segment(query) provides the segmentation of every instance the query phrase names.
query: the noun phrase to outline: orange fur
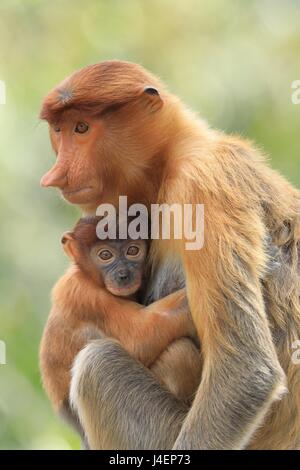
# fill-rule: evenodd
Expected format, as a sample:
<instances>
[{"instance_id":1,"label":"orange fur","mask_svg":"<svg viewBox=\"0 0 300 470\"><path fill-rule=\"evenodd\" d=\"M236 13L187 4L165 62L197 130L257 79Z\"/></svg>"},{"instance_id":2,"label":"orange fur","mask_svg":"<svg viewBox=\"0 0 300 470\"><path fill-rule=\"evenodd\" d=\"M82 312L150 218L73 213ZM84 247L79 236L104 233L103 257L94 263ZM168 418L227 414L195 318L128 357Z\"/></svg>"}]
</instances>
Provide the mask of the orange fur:
<instances>
[{"instance_id":1,"label":"orange fur","mask_svg":"<svg viewBox=\"0 0 300 470\"><path fill-rule=\"evenodd\" d=\"M222 362L222 357L233 358L240 354L232 340L235 334L243 344L248 342L247 331L240 330L230 311L230 305L243 305L245 318L258 324L256 347L273 359L275 371L277 358L287 374L287 383L290 394L268 408L265 422L255 436L252 430L241 445L245 446L252 435L251 448L296 448L300 446L300 370L290 360L291 339L300 337L300 277L299 273L300 215L299 205L300 193L267 165L263 156L252 144L237 137L228 136L211 129L201 120L197 118L153 76L137 65L124 62L112 61L88 67L76 73L53 90L44 101L41 116L51 122L63 120L63 132L57 136L51 129L52 143L58 157L56 167L42 181L43 186L58 186L62 191L66 199L92 214L100 202L111 202L117 205L119 195L128 195L130 202L159 203L203 203L205 207L205 244L203 250L187 252L184 248L185 240L155 241L152 245L152 257L154 263L175 253L181 257L186 275L187 291L192 316L200 338L204 361L203 377L191 411L183 427L184 442L198 443L195 424L205 412L204 407L215 385L214 372ZM263 244L267 235L282 254L284 276L267 276L268 255ZM158 88L163 105L159 112L151 112L152 103L143 91L143 87L150 85ZM91 128L90 135L72 136L66 132L78 119L88 122ZM279 327L284 338L280 347L272 341L271 335ZM102 115L104 108L121 103L121 109ZM67 189L78 189L92 185L91 191L68 194ZM241 303L241 297L245 291L250 296L246 305ZM291 260L284 260L285 249L292 253ZM262 291L261 279L265 279Z\"/></svg>"}]
</instances>

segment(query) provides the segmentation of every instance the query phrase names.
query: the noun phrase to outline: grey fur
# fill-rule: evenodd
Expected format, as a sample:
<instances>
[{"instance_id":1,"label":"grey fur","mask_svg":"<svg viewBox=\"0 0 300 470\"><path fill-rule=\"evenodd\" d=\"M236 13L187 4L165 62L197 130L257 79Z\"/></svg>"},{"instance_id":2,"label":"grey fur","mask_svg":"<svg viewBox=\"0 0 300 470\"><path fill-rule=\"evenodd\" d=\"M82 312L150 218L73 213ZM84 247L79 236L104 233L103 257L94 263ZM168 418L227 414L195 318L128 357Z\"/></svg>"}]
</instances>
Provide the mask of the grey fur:
<instances>
[{"instance_id":1,"label":"grey fur","mask_svg":"<svg viewBox=\"0 0 300 470\"><path fill-rule=\"evenodd\" d=\"M87 427L91 426L89 434L98 436L102 446L97 449L167 449L171 448L178 434L188 408L160 386L151 373L146 368L129 356L119 343L110 339L103 339L91 343L82 350L77 357L74 369L75 371L71 386L71 400L73 405L78 411L80 417L84 424L89 423ZM152 404L148 404L150 395ZM84 386L89 383L89 390ZM93 441L90 447L95 448Z\"/></svg>"},{"instance_id":2,"label":"grey fur","mask_svg":"<svg viewBox=\"0 0 300 470\"><path fill-rule=\"evenodd\" d=\"M148 305L159 299L160 299L176 291L185 287L185 278L183 270L182 265L179 260L173 259L174 260L169 259L166 263L160 264L156 271L150 275L150 282L148 282L145 290L142 295L142 304Z\"/></svg>"}]
</instances>

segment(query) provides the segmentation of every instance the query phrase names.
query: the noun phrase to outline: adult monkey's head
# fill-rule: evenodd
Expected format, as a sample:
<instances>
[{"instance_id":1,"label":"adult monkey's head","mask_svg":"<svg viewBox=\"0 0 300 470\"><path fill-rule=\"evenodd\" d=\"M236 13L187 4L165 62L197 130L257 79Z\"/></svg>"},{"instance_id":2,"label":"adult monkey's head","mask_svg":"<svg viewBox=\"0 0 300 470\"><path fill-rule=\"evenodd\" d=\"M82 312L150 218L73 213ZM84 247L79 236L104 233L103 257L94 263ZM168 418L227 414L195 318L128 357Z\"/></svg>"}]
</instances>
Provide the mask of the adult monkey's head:
<instances>
[{"instance_id":1,"label":"adult monkey's head","mask_svg":"<svg viewBox=\"0 0 300 470\"><path fill-rule=\"evenodd\" d=\"M100 202L115 202L116 195L125 194L131 200L147 201L147 191L153 194L155 180L161 172L159 166L163 164L164 147L168 144L169 135L174 125L174 117L170 111L173 99L164 89L159 80L136 64L118 61L108 61L99 64L88 66L76 72L56 87L46 96L39 116L49 122L51 142L57 157L55 165L41 178L41 185L45 187L58 187L65 199L88 210L94 210Z\"/></svg>"}]
</instances>

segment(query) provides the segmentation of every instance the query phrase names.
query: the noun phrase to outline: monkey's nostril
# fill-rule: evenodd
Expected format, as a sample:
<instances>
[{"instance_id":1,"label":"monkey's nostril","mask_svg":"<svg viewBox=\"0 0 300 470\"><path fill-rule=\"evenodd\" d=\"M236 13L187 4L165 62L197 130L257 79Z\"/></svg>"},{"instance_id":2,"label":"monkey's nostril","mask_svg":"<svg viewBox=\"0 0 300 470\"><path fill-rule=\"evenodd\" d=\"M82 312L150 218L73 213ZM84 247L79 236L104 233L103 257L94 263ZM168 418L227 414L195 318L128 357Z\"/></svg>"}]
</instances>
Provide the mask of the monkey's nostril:
<instances>
[{"instance_id":1,"label":"monkey's nostril","mask_svg":"<svg viewBox=\"0 0 300 470\"><path fill-rule=\"evenodd\" d=\"M123 271L119 271L118 274L119 279L123 281L128 279L129 275L128 277L128 272L124 270L125 271L121 270Z\"/></svg>"}]
</instances>

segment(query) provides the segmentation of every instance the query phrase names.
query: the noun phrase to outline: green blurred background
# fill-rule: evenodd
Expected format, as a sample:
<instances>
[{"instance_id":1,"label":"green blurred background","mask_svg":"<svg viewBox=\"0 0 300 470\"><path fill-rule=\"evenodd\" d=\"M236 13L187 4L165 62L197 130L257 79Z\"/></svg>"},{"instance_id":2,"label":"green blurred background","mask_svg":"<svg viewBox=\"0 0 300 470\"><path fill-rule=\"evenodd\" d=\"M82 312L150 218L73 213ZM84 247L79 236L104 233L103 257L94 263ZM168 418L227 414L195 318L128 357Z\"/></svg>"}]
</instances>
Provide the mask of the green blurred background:
<instances>
[{"instance_id":1,"label":"green blurred background","mask_svg":"<svg viewBox=\"0 0 300 470\"><path fill-rule=\"evenodd\" d=\"M71 227L79 215L76 209L63 202L54 190L42 190L39 186L40 176L51 166L53 159L47 135L47 126L37 119L41 100L48 90L72 71L84 65L112 58L126 59L141 63L167 82L170 89L203 115L214 126L252 138L270 155L272 165L300 187L299 143L300 105L291 104L292 82L300 77L300 1L253 0L126 0L50 0L0 0L0 80L5 81L7 89L7 105L0 105L0 209L1 213L0 276L1 303L0 312L0 337L7 345L7 365L0 365L0 449L79 449L79 440L53 413L41 387L38 363L38 345L50 306L49 295L52 286L67 264L59 244L61 232Z\"/></svg>"}]
</instances>

